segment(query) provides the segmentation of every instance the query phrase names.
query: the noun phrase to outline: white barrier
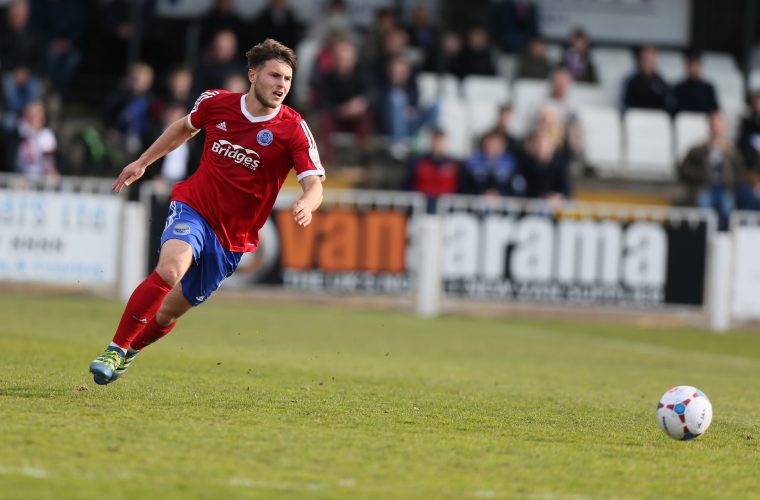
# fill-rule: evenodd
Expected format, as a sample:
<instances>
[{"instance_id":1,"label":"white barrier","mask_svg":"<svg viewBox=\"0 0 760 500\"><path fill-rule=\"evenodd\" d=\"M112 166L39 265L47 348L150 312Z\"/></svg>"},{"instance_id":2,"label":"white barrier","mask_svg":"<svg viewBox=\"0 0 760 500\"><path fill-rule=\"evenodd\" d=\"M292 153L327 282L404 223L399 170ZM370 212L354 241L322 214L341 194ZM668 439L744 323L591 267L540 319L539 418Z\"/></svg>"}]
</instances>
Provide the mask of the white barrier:
<instances>
[{"instance_id":1,"label":"white barrier","mask_svg":"<svg viewBox=\"0 0 760 500\"><path fill-rule=\"evenodd\" d=\"M736 211L731 216L730 227L733 238L733 245L732 254L733 265L730 270L731 289L730 287L731 315L738 320L747 320L760 319L760 213L754 212Z\"/></svg>"},{"instance_id":2,"label":"white barrier","mask_svg":"<svg viewBox=\"0 0 760 500\"><path fill-rule=\"evenodd\" d=\"M115 196L80 193L0 189L0 280L23 282L96 285L115 285L117 278L119 228L122 200Z\"/></svg>"}]
</instances>

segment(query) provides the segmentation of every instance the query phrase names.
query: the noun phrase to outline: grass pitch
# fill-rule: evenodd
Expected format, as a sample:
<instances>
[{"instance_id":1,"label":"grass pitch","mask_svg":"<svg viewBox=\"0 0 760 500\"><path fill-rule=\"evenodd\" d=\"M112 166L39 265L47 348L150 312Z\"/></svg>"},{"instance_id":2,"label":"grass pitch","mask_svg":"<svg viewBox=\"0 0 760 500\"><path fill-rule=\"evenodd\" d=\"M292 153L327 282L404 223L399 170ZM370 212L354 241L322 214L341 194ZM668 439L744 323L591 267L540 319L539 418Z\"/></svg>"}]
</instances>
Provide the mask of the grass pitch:
<instances>
[{"instance_id":1,"label":"grass pitch","mask_svg":"<svg viewBox=\"0 0 760 500\"><path fill-rule=\"evenodd\" d=\"M88 363L106 344L122 310L119 303L97 299L0 296L0 498L236 498L240 497L399 498L481 497L520 498L758 497L760 489L760 334L745 331L720 337L706 332L542 321L516 321L448 317L429 321L395 313L361 312L295 304L291 307L213 301L188 315L169 337L144 352L122 379L107 387L96 386L87 373ZM670 387L681 384L695 385L705 391L714 405L714 420L708 434L690 443L672 441L657 428L654 415L658 397Z\"/></svg>"}]
</instances>

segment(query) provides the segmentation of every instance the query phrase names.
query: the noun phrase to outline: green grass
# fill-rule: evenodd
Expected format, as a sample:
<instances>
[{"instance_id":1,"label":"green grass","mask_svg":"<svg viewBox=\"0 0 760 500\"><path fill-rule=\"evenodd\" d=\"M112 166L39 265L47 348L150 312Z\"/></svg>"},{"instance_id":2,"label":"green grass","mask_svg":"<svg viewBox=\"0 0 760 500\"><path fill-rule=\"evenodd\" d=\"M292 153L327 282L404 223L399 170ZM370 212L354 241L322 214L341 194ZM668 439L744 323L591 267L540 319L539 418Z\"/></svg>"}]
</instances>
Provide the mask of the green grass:
<instances>
[{"instance_id":1,"label":"green grass","mask_svg":"<svg viewBox=\"0 0 760 500\"><path fill-rule=\"evenodd\" d=\"M0 498L237 498L242 497L397 498L484 497L515 498L743 498L760 496L760 335L749 331L720 336L700 331L541 321L524 321L447 317L427 321L401 314L309 306L278 306L214 301L189 314L168 338L141 354L125 377L107 388L94 385L86 367L108 341L122 309L118 303L97 299L0 296ZM674 442L659 431L653 415L657 399L666 389L679 384L695 385L705 391L714 405L714 420L708 433L694 442Z\"/></svg>"}]
</instances>

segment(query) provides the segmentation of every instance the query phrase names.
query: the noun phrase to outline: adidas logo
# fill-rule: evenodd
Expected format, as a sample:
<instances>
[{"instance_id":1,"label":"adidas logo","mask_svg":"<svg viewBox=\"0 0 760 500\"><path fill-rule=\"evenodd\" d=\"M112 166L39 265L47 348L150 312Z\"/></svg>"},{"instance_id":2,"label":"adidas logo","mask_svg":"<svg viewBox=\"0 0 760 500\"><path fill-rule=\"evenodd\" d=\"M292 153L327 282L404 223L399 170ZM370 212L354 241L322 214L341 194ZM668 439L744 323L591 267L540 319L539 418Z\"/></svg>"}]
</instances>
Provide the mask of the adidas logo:
<instances>
[{"instance_id":1,"label":"adidas logo","mask_svg":"<svg viewBox=\"0 0 760 500\"><path fill-rule=\"evenodd\" d=\"M227 130L226 122L223 121L216 125L216 129L217 128L226 132Z\"/></svg>"}]
</instances>

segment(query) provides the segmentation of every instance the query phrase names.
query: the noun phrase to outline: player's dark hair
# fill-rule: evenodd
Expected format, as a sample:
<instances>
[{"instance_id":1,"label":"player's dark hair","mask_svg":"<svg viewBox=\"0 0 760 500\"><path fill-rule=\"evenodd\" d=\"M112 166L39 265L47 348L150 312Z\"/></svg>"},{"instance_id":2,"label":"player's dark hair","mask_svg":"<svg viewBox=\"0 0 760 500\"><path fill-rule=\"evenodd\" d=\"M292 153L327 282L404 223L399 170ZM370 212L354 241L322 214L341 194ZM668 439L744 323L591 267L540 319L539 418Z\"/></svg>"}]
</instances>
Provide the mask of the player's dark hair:
<instances>
[{"instance_id":1,"label":"player's dark hair","mask_svg":"<svg viewBox=\"0 0 760 500\"><path fill-rule=\"evenodd\" d=\"M254 46L246 52L248 67L254 69L259 68L269 60L275 59L284 62L290 66L295 73L297 65L297 60L295 52L291 49L283 44L273 39L269 38Z\"/></svg>"}]
</instances>

